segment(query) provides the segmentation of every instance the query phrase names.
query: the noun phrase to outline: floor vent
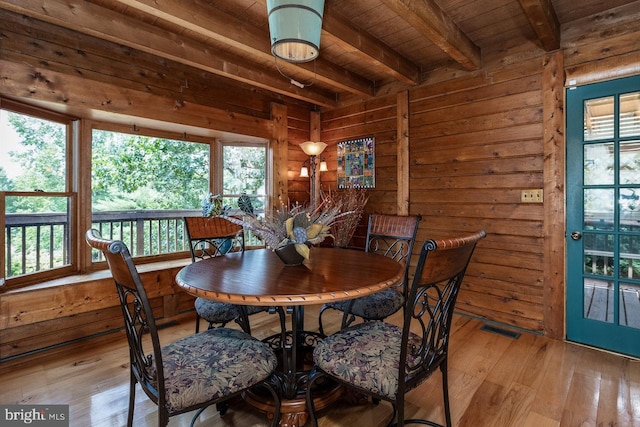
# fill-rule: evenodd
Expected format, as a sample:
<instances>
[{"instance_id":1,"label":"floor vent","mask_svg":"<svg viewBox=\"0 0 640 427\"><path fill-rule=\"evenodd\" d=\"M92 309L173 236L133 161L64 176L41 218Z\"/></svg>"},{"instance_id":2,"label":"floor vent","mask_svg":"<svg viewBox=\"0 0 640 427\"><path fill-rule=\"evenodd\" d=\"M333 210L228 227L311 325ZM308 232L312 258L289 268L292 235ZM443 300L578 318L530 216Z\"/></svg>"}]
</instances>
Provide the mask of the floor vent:
<instances>
[{"instance_id":1,"label":"floor vent","mask_svg":"<svg viewBox=\"0 0 640 427\"><path fill-rule=\"evenodd\" d=\"M479 329L489 332L494 333L510 338L514 339L518 339L520 337L520 333L504 329L486 324L485 324Z\"/></svg>"}]
</instances>

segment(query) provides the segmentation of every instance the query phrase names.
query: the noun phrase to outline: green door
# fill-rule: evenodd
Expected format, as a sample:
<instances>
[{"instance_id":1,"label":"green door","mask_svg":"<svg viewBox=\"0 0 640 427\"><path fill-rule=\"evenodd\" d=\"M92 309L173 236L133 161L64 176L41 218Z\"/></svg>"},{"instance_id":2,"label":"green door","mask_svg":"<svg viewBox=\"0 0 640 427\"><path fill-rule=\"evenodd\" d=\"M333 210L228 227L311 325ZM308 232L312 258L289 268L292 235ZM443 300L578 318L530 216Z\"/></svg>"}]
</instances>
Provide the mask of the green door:
<instances>
[{"instance_id":1,"label":"green door","mask_svg":"<svg viewBox=\"0 0 640 427\"><path fill-rule=\"evenodd\" d=\"M567 339L573 341L633 356L640 357L640 76L567 89Z\"/></svg>"}]
</instances>

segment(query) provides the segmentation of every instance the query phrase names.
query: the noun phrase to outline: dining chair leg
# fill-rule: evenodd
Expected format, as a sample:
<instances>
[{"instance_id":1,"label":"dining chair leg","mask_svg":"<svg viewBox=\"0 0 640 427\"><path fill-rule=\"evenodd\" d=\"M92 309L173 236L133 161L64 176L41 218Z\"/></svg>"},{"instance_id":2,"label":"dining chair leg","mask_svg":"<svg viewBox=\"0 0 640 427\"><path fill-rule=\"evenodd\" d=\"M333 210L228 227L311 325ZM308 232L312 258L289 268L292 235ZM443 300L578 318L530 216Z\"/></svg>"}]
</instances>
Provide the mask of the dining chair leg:
<instances>
[{"instance_id":1,"label":"dining chair leg","mask_svg":"<svg viewBox=\"0 0 640 427\"><path fill-rule=\"evenodd\" d=\"M444 400L445 422L447 427L451 427L452 426L450 410L450 406L448 388L448 377L447 360L445 359L443 363L439 366L442 374L443 396Z\"/></svg>"},{"instance_id":2,"label":"dining chair leg","mask_svg":"<svg viewBox=\"0 0 640 427\"><path fill-rule=\"evenodd\" d=\"M321 378L325 378L327 376L325 374L319 371L314 368L309 374L307 383L306 400L306 404L309 416L309 420L311 421L313 427L318 427L318 423L316 413L316 411L313 399L312 391L315 381Z\"/></svg>"},{"instance_id":3,"label":"dining chair leg","mask_svg":"<svg viewBox=\"0 0 640 427\"><path fill-rule=\"evenodd\" d=\"M240 311L241 313L239 317L235 319L235 321L241 328L244 332L250 335L251 335L251 329L249 321L249 315L247 314L247 310L245 306L240 306Z\"/></svg>"},{"instance_id":4,"label":"dining chair leg","mask_svg":"<svg viewBox=\"0 0 640 427\"><path fill-rule=\"evenodd\" d=\"M200 327L200 322L201 318L197 312L196 313L196 318L195 329L195 333L199 333Z\"/></svg>"},{"instance_id":5,"label":"dining chair leg","mask_svg":"<svg viewBox=\"0 0 640 427\"><path fill-rule=\"evenodd\" d=\"M204 408L200 408L193 417L190 424L190 427L193 427L196 421L203 411L209 407L202 407Z\"/></svg>"},{"instance_id":6,"label":"dining chair leg","mask_svg":"<svg viewBox=\"0 0 640 427\"><path fill-rule=\"evenodd\" d=\"M135 388L137 381L134 376L133 372L130 372L130 382L129 403L127 425L128 427L132 427L133 423L134 410L135 400Z\"/></svg>"},{"instance_id":7,"label":"dining chair leg","mask_svg":"<svg viewBox=\"0 0 640 427\"><path fill-rule=\"evenodd\" d=\"M322 337L326 337L326 335L324 331L322 320L322 316L325 311L331 307L325 306L327 305L322 305L322 306L319 312L318 319L318 327L319 333Z\"/></svg>"},{"instance_id":8,"label":"dining chair leg","mask_svg":"<svg viewBox=\"0 0 640 427\"><path fill-rule=\"evenodd\" d=\"M273 418L270 425L272 427L278 427L280 423L281 411L281 399L279 393L274 385L276 381L274 375L271 378L262 384L271 394L273 399L274 405L274 411Z\"/></svg>"}]
</instances>

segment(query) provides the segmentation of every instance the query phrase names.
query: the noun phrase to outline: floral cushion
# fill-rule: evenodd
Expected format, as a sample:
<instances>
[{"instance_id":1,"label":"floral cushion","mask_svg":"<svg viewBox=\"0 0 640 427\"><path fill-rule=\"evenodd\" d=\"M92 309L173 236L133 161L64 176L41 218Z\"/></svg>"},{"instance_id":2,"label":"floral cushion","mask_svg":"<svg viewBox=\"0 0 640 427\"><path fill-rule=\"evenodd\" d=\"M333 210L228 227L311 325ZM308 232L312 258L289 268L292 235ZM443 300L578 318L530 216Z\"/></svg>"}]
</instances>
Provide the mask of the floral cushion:
<instances>
[{"instance_id":1,"label":"floral cushion","mask_svg":"<svg viewBox=\"0 0 640 427\"><path fill-rule=\"evenodd\" d=\"M381 320L397 312L404 304L404 297L400 292L394 289L387 289L364 297L356 298L350 313L360 317L371 320ZM333 302L326 304L330 307L344 312L348 307L349 301L341 301L339 302Z\"/></svg>"},{"instance_id":2,"label":"floral cushion","mask_svg":"<svg viewBox=\"0 0 640 427\"><path fill-rule=\"evenodd\" d=\"M343 330L326 338L315 347L313 355L315 364L323 371L347 383L368 391L379 396L395 400L398 387L399 362L402 331L400 327L384 322L367 322ZM419 341L419 337L412 333L409 339Z\"/></svg>"},{"instance_id":3,"label":"floral cushion","mask_svg":"<svg viewBox=\"0 0 640 427\"><path fill-rule=\"evenodd\" d=\"M213 399L217 399L240 391L264 380L273 372L277 364L276 355L267 345L243 332L227 328L216 328L178 340L162 348L167 408L170 413L178 411Z\"/></svg>"},{"instance_id":4,"label":"floral cushion","mask_svg":"<svg viewBox=\"0 0 640 427\"><path fill-rule=\"evenodd\" d=\"M195 309L199 316L209 322L225 324L237 318L241 315L241 309L239 305L234 304L217 302L201 298L196 298L195 305ZM255 306L245 306L248 315L267 310L265 307Z\"/></svg>"}]
</instances>

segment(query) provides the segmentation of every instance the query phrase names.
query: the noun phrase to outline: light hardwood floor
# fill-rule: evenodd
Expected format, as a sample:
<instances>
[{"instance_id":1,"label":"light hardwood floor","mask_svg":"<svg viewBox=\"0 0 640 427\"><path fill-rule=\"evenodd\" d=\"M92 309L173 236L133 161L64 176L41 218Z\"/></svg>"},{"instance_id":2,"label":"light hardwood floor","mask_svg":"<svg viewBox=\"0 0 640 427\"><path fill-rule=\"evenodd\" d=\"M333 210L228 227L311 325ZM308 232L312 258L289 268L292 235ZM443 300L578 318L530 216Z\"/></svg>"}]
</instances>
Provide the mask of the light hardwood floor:
<instances>
[{"instance_id":1,"label":"light hardwood floor","mask_svg":"<svg viewBox=\"0 0 640 427\"><path fill-rule=\"evenodd\" d=\"M640 361L630 359L526 333L515 339L481 330L482 322L462 316L455 316L450 348L449 367L451 407L454 425L474 427L492 426L507 427L640 426ZM71 426L125 426L128 400L128 352L124 334L113 333L0 364L0 403L70 404ZM320 420L321 427L384 427L392 412L388 403L350 405L340 400ZM427 417L443 423L440 374L436 373L431 379L409 394L406 411L409 416ZM221 419L214 408L207 408L195 426L232 426L241 427L266 426L267 422L262 414L238 402ZM156 407L139 390L134 425L140 427L157 425ZM194 332L193 314L178 317L178 324L161 330L161 341L168 342ZM262 313L251 317L254 335L265 338L278 330L277 316ZM306 329L313 329L317 324L317 307L306 307ZM189 426L192 413L171 418L170 426ZM330 315L327 330L335 330L339 316ZM396 315L391 321L399 322Z\"/></svg>"}]
</instances>

